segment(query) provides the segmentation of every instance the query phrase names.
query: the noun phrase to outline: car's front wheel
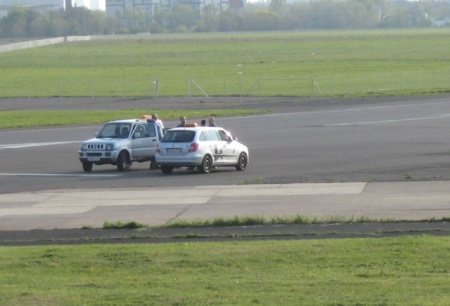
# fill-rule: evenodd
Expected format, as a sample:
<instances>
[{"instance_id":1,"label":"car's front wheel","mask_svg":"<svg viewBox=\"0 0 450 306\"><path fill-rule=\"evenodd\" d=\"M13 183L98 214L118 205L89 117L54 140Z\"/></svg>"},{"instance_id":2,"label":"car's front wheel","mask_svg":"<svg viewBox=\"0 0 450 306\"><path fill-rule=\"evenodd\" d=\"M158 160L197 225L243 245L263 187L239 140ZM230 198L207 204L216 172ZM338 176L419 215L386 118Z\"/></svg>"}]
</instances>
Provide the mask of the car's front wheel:
<instances>
[{"instance_id":1,"label":"car's front wheel","mask_svg":"<svg viewBox=\"0 0 450 306\"><path fill-rule=\"evenodd\" d=\"M91 172L93 167L93 163L87 162L83 162L82 165L84 172Z\"/></svg>"},{"instance_id":2,"label":"car's front wheel","mask_svg":"<svg viewBox=\"0 0 450 306\"><path fill-rule=\"evenodd\" d=\"M238 163L236 166L236 169L239 171L241 171L245 169L247 165L248 161L247 155L245 153L241 153L239 156Z\"/></svg>"},{"instance_id":3,"label":"car's front wheel","mask_svg":"<svg viewBox=\"0 0 450 306\"><path fill-rule=\"evenodd\" d=\"M201 173L210 173L212 166L212 160L210 156L205 156L199 169Z\"/></svg>"},{"instance_id":4,"label":"car's front wheel","mask_svg":"<svg viewBox=\"0 0 450 306\"><path fill-rule=\"evenodd\" d=\"M131 162L130 162L127 154L126 151L121 151L117 159L117 167L118 171L123 171L131 167Z\"/></svg>"},{"instance_id":5,"label":"car's front wheel","mask_svg":"<svg viewBox=\"0 0 450 306\"><path fill-rule=\"evenodd\" d=\"M162 173L167 174L173 173L172 172L174 168L175 167L169 166L162 166L160 167L162 172Z\"/></svg>"}]
</instances>

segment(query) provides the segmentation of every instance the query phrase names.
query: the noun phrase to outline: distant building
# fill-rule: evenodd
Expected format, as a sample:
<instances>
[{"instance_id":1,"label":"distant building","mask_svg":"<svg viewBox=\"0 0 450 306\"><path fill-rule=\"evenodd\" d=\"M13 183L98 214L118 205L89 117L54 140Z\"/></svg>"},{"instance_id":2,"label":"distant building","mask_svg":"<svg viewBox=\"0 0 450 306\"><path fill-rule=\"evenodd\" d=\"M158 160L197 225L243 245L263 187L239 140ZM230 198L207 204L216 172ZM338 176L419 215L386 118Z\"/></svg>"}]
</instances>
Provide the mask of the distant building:
<instances>
[{"instance_id":1,"label":"distant building","mask_svg":"<svg viewBox=\"0 0 450 306\"><path fill-rule=\"evenodd\" d=\"M221 9L226 9L234 5L239 8L244 6L245 0L106 0L106 11L107 15L114 16L118 14L124 14L128 10L137 10L144 11L150 20L155 14L156 7L162 10L168 10L179 4L190 5L194 9L200 11L206 6L211 4L216 5Z\"/></svg>"},{"instance_id":2,"label":"distant building","mask_svg":"<svg viewBox=\"0 0 450 306\"><path fill-rule=\"evenodd\" d=\"M24 6L35 10L41 12L45 12L51 10L56 10L65 9L70 6L75 7L85 7L92 10L105 10L105 0L0 0L0 18L8 14L8 12L12 7L17 6Z\"/></svg>"},{"instance_id":3,"label":"distant building","mask_svg":"<svg viewBox=\"0 0 450 306\"><path fill-rule=\"evenodd\" d=\"M72 5L75 7L85 7L91 10L105 10L105 1L107 0L72 0Z\"/></svg>"},{"instance_id":4,"label":"distant building","mask_svg":"<svg viewBox=\"0 0 450 306\"><path fill-rule=\"evenodd\" d=\"M15 6L23 6L28 7L40 12L44 12L50 10L57 10L65 8L65 0L0 0L0 17L6 16L11 8Z\"/></svg>"}]
</instances>

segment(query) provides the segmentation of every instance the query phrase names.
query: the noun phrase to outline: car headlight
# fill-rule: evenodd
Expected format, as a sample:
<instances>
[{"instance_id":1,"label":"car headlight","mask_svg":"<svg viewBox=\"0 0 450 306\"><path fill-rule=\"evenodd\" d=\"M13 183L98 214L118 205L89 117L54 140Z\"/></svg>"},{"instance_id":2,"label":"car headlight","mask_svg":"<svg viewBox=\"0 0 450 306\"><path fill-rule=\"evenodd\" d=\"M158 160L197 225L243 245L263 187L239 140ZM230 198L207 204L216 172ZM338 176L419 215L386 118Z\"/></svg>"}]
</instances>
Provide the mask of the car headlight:
<instances>
[{"instance_id":1,"label":"car headlight","mask_svg":"<svg viewBox=\"0 0 450 306\"><path fill-rule=\"evenodd\" d=\"M81 143L80 151L86 151L87 147L87 146L84 142L82 145Z\"/></svg>"},{"instance_id":2,"label":"car headlight","mask_svg":"<svg viewBox=\"0 0 450 306\"><path fill-rule=\"evenodd\" d=\"M114 149L114 144L106 144L105 147L105 151L113 151Z\"/></svg>"}]
</instances>

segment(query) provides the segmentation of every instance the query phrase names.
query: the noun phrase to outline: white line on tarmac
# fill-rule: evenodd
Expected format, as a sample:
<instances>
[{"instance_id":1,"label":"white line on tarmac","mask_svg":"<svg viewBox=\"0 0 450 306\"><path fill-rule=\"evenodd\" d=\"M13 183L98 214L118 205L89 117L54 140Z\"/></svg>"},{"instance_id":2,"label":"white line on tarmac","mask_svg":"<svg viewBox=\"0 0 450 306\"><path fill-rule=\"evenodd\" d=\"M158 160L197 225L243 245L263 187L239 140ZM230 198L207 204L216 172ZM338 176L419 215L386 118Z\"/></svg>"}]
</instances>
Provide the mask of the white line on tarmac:
<instances>
[{"instance_id":1,"label":"white line on tarmac","mask_svg":"<svg viewBox=\"0 0 450 306\"><path fill-rule=\"evenodd\" d=\"M372 121L358 122L345 123L333 124L326 124L325 126L331 127L332 126L341 126L362 125L376 124L383 123L393 123L398 122L413 121L428 120L441 119L445 119L450 117L450 114L443 114L443 115L427 117L410 118L404 119L383 120Z\"/></svg>"},{"instance_id":2,"label":"white line on tarmac","mask_svg":"<svg viewBox=\"0 0 450 306\"><path fill-rule=\"evenodd\" d=\"M62 142L51 142L33 143L13 144L8 144L0 145L0 149L15 149L19 148L36 147L43 146L56 145L67 144L76 143L80 143L83 141L66 141Z\"/></svg>"},{"instance_id":3,"label":"white line on tarmac","mask_svg":"<svg viewBox=\"0 0 450 306\"><path fill-rule=\"evenodd\" d=\"M423 105L411 104L388 105L382 106L373 106L359 107L340 109L325 110L309 111L304 111L284 113L257 114L253 115L245 115L244 118L250 118L273 117L289 116L296 115L294 116L303 115L317 114L336 113L353 112L371 110L377 110L397 108L407 108L412 106L421 107L430 106L431 102ZM225 118L229 120L237 119L241 119L244 117L237 116ZM435 104L442 104L442 102L436 102ZM333 124L328 126L335 125ZM335 124L338 125L340 124Z\"/></svg>"},{"instance_id":4,"label":"white line on tarmac","mask_svg":"<svg viewBox=\"0 0 450 306\"><path fill-rule=\"evenodd\" d=\"M58 177L117 177L121 175L117 174L61 174L41 173L0 173L0 176L37 176Z\"/></svg>"}]
</instances>

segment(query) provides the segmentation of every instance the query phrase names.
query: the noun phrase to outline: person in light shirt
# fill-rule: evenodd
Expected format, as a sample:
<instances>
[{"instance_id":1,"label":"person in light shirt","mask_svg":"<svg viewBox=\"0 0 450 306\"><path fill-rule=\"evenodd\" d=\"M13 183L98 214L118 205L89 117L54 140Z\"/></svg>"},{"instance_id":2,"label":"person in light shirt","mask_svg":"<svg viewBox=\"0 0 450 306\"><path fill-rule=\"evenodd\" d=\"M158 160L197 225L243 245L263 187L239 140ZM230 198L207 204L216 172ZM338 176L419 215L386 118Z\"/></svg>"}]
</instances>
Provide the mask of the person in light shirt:
<instances>
[{"instance_id":1,"label":"person in light shirt","mask_svg":"<svg viewBox=\"0 0 450 306\"><path fill-rule=\"evenodd\" d=\"M152 115L152 120L154 120L161 128L161 130L164 130L164 126L162 120L159 119L157 114L156 113Z\"/></svg>"}]
</instances>

